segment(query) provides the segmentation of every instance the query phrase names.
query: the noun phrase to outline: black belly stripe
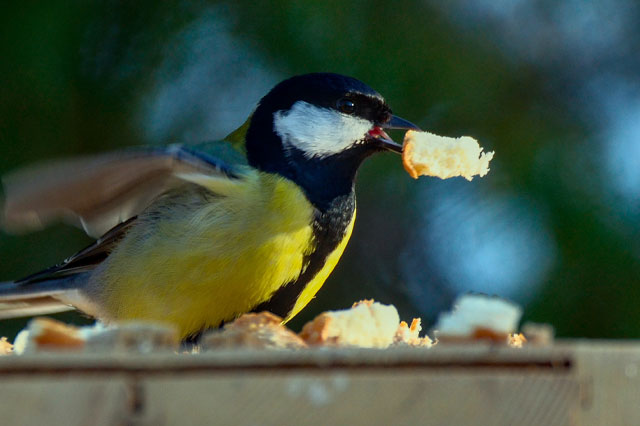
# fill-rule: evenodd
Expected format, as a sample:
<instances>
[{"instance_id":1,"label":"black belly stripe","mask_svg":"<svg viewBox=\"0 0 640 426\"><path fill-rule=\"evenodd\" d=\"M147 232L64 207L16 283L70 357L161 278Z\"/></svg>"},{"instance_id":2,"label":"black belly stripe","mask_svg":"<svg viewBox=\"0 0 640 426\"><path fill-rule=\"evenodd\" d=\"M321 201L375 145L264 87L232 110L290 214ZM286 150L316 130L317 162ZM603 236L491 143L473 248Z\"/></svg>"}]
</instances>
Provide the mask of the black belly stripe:
<instances>
[{"instance_id":1,"label":"black belly stripe","mask_svg":"<svg viewBox=\"0 0 640 426\"><path fill-rule=\"evenodd\" d=\"M304 261L306 268L302 274L294 281L288 283L274 292L271 298L255 307L251 312L269 311L283 318L291 312L298 298L306 286L324 266L328 257L342 241L355 211L355 194L352 190L351 194L337 197L331 202L329 208L323 211L316 210L313 226L315 245L314 251L307 255Z\"/></svg>"}]
</instances>

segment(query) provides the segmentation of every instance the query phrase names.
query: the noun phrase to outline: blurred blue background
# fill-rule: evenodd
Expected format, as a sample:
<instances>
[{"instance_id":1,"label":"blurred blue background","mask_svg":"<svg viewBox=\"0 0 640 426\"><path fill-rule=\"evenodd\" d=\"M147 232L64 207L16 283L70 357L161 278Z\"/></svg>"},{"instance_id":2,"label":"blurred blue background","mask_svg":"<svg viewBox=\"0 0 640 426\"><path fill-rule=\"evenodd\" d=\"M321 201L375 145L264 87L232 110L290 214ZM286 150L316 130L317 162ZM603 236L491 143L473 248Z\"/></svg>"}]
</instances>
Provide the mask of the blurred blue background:
<instances>
[{"instance_id":1,"label":"blurred blue background","mask_svg":"<svg viewBox=\"0 0 640 426\"><path fill-rule=\"evenodd\" d=\"M632 0L563 1L531 0L416 1L232 2L147 1L121 2L91 0L80 2L14 2L5 6L0 21L0 174L35 161L116 149L132 145L189 142L220 138L243 122L262 95L280 80L302 72L331 71L358 77L382 93L397 114L434 133L450 136L471 135L496 154L490 175L480 180L409 178L396 155L378 155L362 167L357 184L359 210L354 235L340 264L317 297L292 323L296 328L322 310L344 308L362 297L396 305L402 317L422 316L428 323L460 293L470 291L501 295L525 306L525 319L552 323L560 336L640 337L640 54L640 5ZM0 234L0 281L17 278L60 261L91 241L79 231L62 225L22 237ZM0 335L12 335L25 321L0 322ZM78 314L62 314L64 320L88 321Z\"/></svg>"}]
</instances>

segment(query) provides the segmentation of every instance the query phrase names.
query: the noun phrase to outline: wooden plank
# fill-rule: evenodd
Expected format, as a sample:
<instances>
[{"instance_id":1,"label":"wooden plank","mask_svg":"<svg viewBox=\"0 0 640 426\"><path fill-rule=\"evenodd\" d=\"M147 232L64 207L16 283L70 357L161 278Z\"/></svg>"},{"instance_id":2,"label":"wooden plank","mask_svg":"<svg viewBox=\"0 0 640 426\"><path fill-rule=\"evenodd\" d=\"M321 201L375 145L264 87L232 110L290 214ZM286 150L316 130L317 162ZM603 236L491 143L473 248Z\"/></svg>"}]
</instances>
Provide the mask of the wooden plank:
<instances>
[{"instance_id":1,"label":"wooden plank","mask_svg":"<svg viewBox=\"0 0 640 426\"><path fill-rule=\"evenodd\" d=\"M61 376L50 377L32 376L14 376L0 378L0 424L5 425L37 426L48 425L63 425L76 426L87 425L106 426L122 424L128 415L127 405L128 395L126 383L122 377L98 378L65 377Z\"/></svg>"},{"instance_id":2,"label":"wooden plank","mask_svg":"<svg viewBox=\"0 0 640 426\"><path fill-rule=\"evenodd\" d=\"M319 369L328 368L420 368L424 369L443 368L486 368L490 369L517 368L534 368L564 370L571 368L573 355L571 347L553 347L513 349L501 345L475 344L471 345L451 345L431 348L391 348L383 350L375 349L346 349L326 348L295 351L281 350L221 350L192 355L168 353L139 354L131 353L96 354L92 353L46 353L31 355L0 357L0 375L46 372L57 372L76 373L91 372L98 373L102 371L107 373L116 371L155 374L155 372L199 370L254 370L276 368Z\"/></svg>"},{"instance_id":3,"label":"wooden plank","mask_svg":"<svg viewBox=\"0 0 640 426\"><path fill-rule=\"evenodd\" d=\"M189 413L189 424L205 424L213 419L219 424L250 425L314 424L419 425L464 425L568 425L570 416L579 402L578 384L569 378L561 377L509 374L471 374L467 373L396 371L390 371L347 371L320 373L278 372L243 375L219 375L214 378L208 377L155 378L144 380L148 404L144 410L149 419L165 419L168 424L179 424L185 413Z\"/></svg>"},{"instance_id":4,"label":"wooden plank","mask_svg":"<svg viewBox=\"0 0 640 426\"><path fill-rule=\"evenodd\" d=\"M575 355L575 373L581 383L581 409L578 413L578 424L588 426L615 425L624 425L635 426L640 425L640 346L637 342L631 341L623 343L609 342L594 342L581 341L571 345Z\"/></svg>"},{"instance_id":5,"label":"wooden plank","mask_svg":"<svg viewBox=\"0 0 640 426\"><path fill-rule=\"evenodd\" d=\"M195 355L161 354L48 354L0 357L0 409L3 424L41 424L54 425L121 424L150 425L175 424L368 424L581 425L640 424L640 344L572 341L543 348L530 347L521 350L485 345L442 346L430 349L400 348L385 350L364 350L360 349L287 351L219 351Z\"/></svg>"}]
</instances>

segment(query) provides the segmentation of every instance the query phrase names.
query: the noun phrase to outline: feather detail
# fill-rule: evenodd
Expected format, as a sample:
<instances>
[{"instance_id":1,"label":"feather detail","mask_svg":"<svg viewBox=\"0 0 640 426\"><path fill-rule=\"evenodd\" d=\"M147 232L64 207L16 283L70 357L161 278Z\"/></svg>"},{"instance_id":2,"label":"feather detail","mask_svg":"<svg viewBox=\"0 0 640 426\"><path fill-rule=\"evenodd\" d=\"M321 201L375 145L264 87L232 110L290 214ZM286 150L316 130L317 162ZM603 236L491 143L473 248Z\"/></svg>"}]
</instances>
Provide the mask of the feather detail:
<instances>
[{"instance_id":1,"label":"feather detail","mask_svg":"<svg viewBox=\"0 0 640 426\"><path fill-rule=\"evenodd\" d=\"M228 196L241 189L242 185L241 181L236 179L232 180L225 177L208 175L200 173L177 173L175 176L186 182L189 182L200 186L207 189L217 195L224 196Z\"/></svg>"},{"instance_id":2,"label":"feather detail","mask_svg":"<svg viewBox=\"0 0 640 426\"><path fill-rule=\"evenodd\" d=\"M90 236L99 237L110 229L138 214L160 195L184 182L178 176L196 173L228 179L234 176L228 166L205 154L200 154L178 144L162 149L142 149L55 162L27 168L6 176L3 180L6 197L4 208L3 227L10 231L17 232L38 229L56 220L62 220L83 228Z\"/></svg>"}]
</instances>

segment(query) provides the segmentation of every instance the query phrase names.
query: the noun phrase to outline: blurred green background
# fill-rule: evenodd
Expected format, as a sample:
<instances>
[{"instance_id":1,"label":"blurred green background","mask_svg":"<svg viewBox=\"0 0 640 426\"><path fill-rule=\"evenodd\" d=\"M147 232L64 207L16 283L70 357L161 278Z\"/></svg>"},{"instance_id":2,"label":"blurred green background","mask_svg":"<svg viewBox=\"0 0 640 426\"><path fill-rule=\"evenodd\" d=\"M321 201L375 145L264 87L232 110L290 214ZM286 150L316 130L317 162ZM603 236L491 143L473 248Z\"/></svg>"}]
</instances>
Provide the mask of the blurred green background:
<instances>
[{"instance_id":1,"label":"blurred green background","mask_svg":"<svg viewBox=\"0 0 640 426\"><path fill-rule=\"evenodd\" d=\"M0 22L0 174L35 161L116 149L131 145L197 141L220 138L243 122L261 96L280 80L296 74L317 71L339 72L362 79L384 95L395 113L432 132L450 136L471 135L496 154L490 175L480 180L411 178L404 171L398 157L390 154L371 158L360 171L357 187L359 208L354 235L342 260L317 297L292 324L297 327L323 310L343 308L364 297L396 305L403 319L421 315L428 324L462 292L473 291L499 295L523 304L527 320L552 323L560 336L640 338L640 114L640 7L631 0L562 1L534 0L411 1L237 2L138 1L134 2L92 1L13 2L4 6ZM0 281L14 279L54 264L91 242L81 231L61 225L34 234L15 236L0 233ZM0 322L0 335L12 336L25 322L21 320ZM62 314L64 320L88 321L76 313Z\"/></svg>"}]
</instances>

